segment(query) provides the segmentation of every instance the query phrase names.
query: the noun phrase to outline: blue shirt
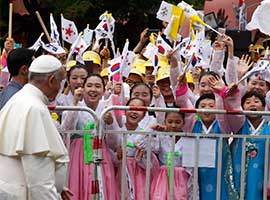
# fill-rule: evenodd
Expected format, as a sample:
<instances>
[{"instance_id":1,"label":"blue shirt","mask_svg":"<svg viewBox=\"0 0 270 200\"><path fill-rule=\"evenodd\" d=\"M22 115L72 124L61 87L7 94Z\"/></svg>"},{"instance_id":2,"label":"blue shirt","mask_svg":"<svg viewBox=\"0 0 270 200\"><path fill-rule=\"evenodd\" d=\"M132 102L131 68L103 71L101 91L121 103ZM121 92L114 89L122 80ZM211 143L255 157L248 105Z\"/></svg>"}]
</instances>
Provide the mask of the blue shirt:
<instances>
[{"instance_id":1,"label":"blue shirt","mask_svg":"<svg viewBox=\"0 0 270 200\"><path fill-rule=\"evenodd\" d=\"M7 86L6 86L2 92L0 92L0 110L2 109L9 99L23 87L22 85L15 81L10 81Z\"/></svg>"}]
</instances>

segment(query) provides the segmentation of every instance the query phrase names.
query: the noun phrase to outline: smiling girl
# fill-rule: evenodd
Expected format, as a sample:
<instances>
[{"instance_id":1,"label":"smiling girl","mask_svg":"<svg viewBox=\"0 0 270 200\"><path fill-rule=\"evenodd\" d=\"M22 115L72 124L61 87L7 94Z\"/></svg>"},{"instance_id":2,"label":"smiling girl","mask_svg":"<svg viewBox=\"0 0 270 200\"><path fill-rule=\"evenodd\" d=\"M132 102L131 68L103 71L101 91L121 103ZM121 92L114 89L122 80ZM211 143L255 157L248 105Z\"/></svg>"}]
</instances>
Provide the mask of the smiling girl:
<instances>
[{"instance_id":1,"label":"smiling girl","mask_svg":"<svg viewBox=\"0 0 270 200\"><path fill-rule=\"evenodd\" d=\"M74 91L79 88L82 87L85 80L88 75L88 73L86 67L86 66L79 64L72 66L68 72L67 70L67 82L70 90L69 91L67 94L61 94L56 100L56 105L66 106L71 105L73 105L72 100L73 102Z\"/></svg>"},{"instance_id":2,"label":"smiling girl","mask_svg":"<svg viewBox=\"0 0 270 200\"><path fill-rule=\"evenodd\" d=\"M74 133L71 139L70 152L70 159L69 186L71 190L74 194L73 199L76 200L87 200L91 198L91 190L93 167L92 163L86 165L84 158L84 145L83 136ZM78 88L74 90L73 106L86 106L91 109L95 111L97 115L101 113L105 108L106 104L102 99L105 89L104 83L102 78L97 74L90 74L85 80L83 86ZM101 164L102 170L102 174L103 180L107 179L104 183L104 193L105 199L113 200L118 198L116 187L115 176L114 168L112 160L112 156L109 150L107 143L103 143L102 151L102 155L104 160L106 164ZM91 114L81 111L64 111L63 114L61 126L64 130L83 130L90 124L94 124L95 122Z\"/></svg>"},{"instance_id":3,"label":"smiling girl","mask_svg":"<svg viewBox=\"0 0 270 200\"><path fill-rule=\"evenodd\" d=\"M125 113L126 121L123 127L117 130L130 131L138 131L143 133L141 134L129 134L127 137L127 153L126 174L123 175L126 176L127 183L126 184L127 195L127 199L133 199L138 200L145 199L146 175L146 152L145 150L146 146L147 138L142 131L147 131L139 126L139 122L143 119L145 115L144 111L127 110ZM136 97L131 99L127 102L127 106L145 106L144 101ZM152 160L151 165L151 178L155 172L159 167L158 162L154 154L152 154L151 159ZM121 175L121 170L122 168L120 163L117 170L118 172L117 178L118 184L120 187ZM122 149L119 144L117 156L120 161L122 158Z\"/></svg>"}]
</instances>

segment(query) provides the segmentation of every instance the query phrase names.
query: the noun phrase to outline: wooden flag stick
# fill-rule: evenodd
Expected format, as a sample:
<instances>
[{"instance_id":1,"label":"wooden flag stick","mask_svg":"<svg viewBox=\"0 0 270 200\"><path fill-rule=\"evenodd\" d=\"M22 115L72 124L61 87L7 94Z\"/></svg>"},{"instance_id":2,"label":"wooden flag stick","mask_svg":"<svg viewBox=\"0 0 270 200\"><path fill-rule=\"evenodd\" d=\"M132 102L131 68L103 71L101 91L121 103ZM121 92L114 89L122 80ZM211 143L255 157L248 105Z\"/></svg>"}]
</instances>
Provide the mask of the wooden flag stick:
<instances>
[{"instance_id":1,"label":"wooden flag stick","mask_svg":"<svg viewBox=\"0 0 270 200\"><path fill-rule=\"evenodd\" d=\"M52 41L47 30L45 25L38 11L36 11L36 14L38 19L40 23L47 38L50 44L51 42L52 44Z\"/></svg>"},{"instance_id":2,"label":"wooden flag stick","mask_svg":"<svg viewBox=\"0 0 270 200\"><path fill-rule=\"evenodd\" d=\"M9 5L9 25L8 34L8 38L12 38L12 17L13 9L13 5L11 2Z\"/></svg>"}]
</instances>

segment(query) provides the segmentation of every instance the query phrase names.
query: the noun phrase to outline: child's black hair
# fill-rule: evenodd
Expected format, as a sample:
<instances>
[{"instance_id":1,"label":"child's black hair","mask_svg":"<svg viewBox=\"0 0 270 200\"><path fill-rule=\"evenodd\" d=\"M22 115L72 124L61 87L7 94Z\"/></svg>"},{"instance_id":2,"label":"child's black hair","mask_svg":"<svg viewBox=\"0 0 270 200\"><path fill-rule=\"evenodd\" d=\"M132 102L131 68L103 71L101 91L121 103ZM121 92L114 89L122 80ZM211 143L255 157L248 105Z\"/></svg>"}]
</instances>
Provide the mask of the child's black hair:
<instances>
[{"instance_id":1,"label":"child's black hair","mask_svg":"<svg viewBox=\"0 0 270 200\"><path fill-rule=\"evenodd\" d=\"M130 93L130 99L131 97L133 92L136 87L140 86L144 86L148 88L149 90L151 100L152 102L153 93L152 88L148 85L144 83L137 83L131 88Z\"/></svg>"},{"instance_id":2,"label":"child's black hair","mask_svg":"<svg viewBox=\"0 0 270 200\"><path fill-rule=\"evenodd\" d=\"M144 103L143 104L142 106L145 106L145 102L141 99L137 97L132 97L134 98L131 98L127 101L126 106L129 106L130 102L134 100L139 100Z\"/></svg>"},{"instance_id":3,"label":"child's black hair","mask_svg":"<svg viewBox=\"0 0 270 200\"><path fill-rule=\"evenodd\" d=\"M176 113L178 113L181 117L183 120L184 122L185 118L185 113L183 112L175 112ZM165 121L167 117L170 113L174 113L174 112L167 112L165 114ZM169 106L166 108L178 108L180 107L174 106Z\"/></svg>"},{"instance_id":4,"label":"child's black hair","mask_svg":"<svg viewBox=\"0 0 270 200\"><path fill-rule=\"evenodd\" d=\"M260 93L259 93L256 91L253 90L251 91L246 92L244 96L243 96L241 100L241 105L243 109L243 106L247 98L254 97L252 96L259 98L262 103L262 104L264 108L266 104L265 99L265 97Z\"/></svg>"},{"instance_id":5,"label":"child's black hair","mask_svg":"<svg viewBox=\"0 0 270 200\"><path fill-rule=\"evenodd\" d=\"M220 77L216 72L212 71L204 71L200 74L199 79L199 84L203 76L207 76L205 75L210 76L211 75L215 77L220 78Z\"/></svg>"},{"instance_id":6,"label":"child's black hair","mask_svg":"<svg viewBox=\"0 0 270 200\"><path fill-rule=\"evenodd\" d=\"M211 99L215 100L215 98L214 94L210 94L212 93L208 94L204 94L201 96L199 98L196 102L195 104L195 108L198 108L201 101L205 99Z\"/></svg>"},{"instance_id":7,"label":"child's black hair","mask_svg":"<svg viewBox=\"0 0 270 200\"><path fill-rule=\"evenodd\" d=\"M89 73L87 77L84 81L83 85L84 87L87 81L90 77L97 77L101 79L104 91L105 91L105 83L103 79L99 74L91 73L90 74Z\"/></svg>"},{"instance_id":8,"label":"child's black hair","mask_svg":"<svg viewBox=\"0 0 270 200\"><path fill-rule=\"evenodd\" d=\"M81 64L77 64L73 66L72 66L68 72L67 70L67 80L69 80L70 76L72 71L76 69L84 69L87 73L87 77L88 75L88 71L86 66Z\"/></svg>"}]
</instances>

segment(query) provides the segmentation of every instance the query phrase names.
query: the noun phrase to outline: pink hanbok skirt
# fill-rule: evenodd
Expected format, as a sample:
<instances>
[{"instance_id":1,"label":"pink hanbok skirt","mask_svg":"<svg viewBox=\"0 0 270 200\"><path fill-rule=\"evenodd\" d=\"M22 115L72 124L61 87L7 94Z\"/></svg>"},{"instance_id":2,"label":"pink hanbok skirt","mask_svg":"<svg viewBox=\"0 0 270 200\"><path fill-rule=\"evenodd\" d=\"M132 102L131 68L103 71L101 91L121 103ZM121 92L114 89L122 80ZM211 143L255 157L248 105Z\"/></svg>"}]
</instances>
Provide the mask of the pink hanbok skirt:
<instances>
[{"instance_id":1,"label":"pink hanbok skirt","mask_svg":"<svg viewBox=\"0 0 270 200\"><path fill-rule=\"evenodd\" d=\"M92 182L93 164L84 164L84 158L83 139L81 138L71 139L70 159L69 178L69 186L70 190L74 193L73 200L87 200L91 199L91 190ZM118 200L120 195L119 196L119 191L117 187L116 188L115 172L112 160L112 156L105 145L103 144L102 154L104 159L102 165L102 177L103 181L104 193L105 200Z\"/></svg>"},{"instance_id":2,"label":"pink hanbok skirt","mask_svg":"<svg viewBox=\"0 0 270 200\"><path fill-rule=\"evenodd\" d=\"M159 173L155 176L151 185L151 195L150 199L153 200L168 200L169 198L169 188L168 175L168 171L167 166L162 166L160 169ZM174 180L173 199L176 200L187 200L188 198L188 180L190 175L188 173L183 167L175 167L174 170Z\"/></svg>"},{"instance_id":3,"label":"pink hanbok skirt","mask_svg":"<svg viewBox=\"0 0 270 200\"><path fill-rule=\"evenodd\" d=\"M135 200L143 200L145 199L146 191L146 168L144 168L138 164L138 161L133 157L127 157L126 164L131 183L134 190L133 195L134 193ZM159 169L159 164L157 159L155 155L153 153L152 155L152 166L150 172L150 186L153 179L154 175L158 173ZM120 192L121 190L121 174L122 166L120 163L117 169L117 182L119 189ZM125 183L126 187L126 199L129 200L130 198L130 188L128 188L128 183ZM127 176L125 173L124 175ZM127 181L127 177L126 176L126 179Z\"/></svg>"}]
</instances>

